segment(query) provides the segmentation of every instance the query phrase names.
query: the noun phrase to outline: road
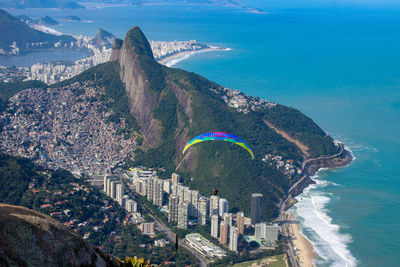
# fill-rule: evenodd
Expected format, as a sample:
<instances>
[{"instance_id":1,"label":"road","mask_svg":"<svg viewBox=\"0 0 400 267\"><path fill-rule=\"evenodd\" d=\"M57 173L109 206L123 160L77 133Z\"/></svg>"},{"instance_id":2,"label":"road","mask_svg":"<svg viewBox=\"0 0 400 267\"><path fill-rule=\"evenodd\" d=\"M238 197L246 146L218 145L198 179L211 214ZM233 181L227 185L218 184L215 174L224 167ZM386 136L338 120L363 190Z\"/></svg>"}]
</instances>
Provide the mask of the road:
<instances>
[{"instance_id":1,"label":"road","mask_svg":"<svg viewBox=\"0 0 400 267\"><path fill-rule=\"evenodd\" d=\"M292 241L292 237L288 229L287 230L288 225L287 216L285 213L287 209L288 205L288 201L292 198L292 192L299 184L303 182L308 175L304 174L298 181L291 186L285 199L279 204L280 208L280 216L276 221L279 223L281 232L287 239L286 240L287 254L288 252L290 263L291 261L291 266L296 267L301 266L297 260ZM305 160L302 164L302 173L304 173L305 168L310 162L320 160L334 158L342 154L344 150L343 144L340 144L340 152L333 155L326 156L322 156L315 158Z\"/></svg>"},{"instance_id":2,"label":"road","mask_svg":"<svg viewBox=\"0 0 400 267\"><path fill-rule=\"evenodd\" d=\"M165 225L163 221L160 220L157 216L152 213L152 211L143 205L141 206L146 209L149 213L149 216L156 222L157 228L166 234L168 238L171 242L175 243L175 233L170 230L167 225ZM207 264L211 262L197 254L194 250L187 245L181 240L178 240L179 247L183 247L193 254L200 262L200 266L204 267L208 265Z\"/></svg>"},{"instance_id":3,"label":"road","mask_svg":"<svg viewBox=\"0 0 400 267\"><path fill-rule=\"evenodd\" d=\"M290 235L290 231L288 230L289 224L288 226L287 216L288 215L284 214L279 218L280 224L280 226L281 234L286 237L285 245L286 249L286 251L289 257L288 257L290 262L290 266L295 267L300 267L300 265L298 261L297 260L296 253L295 253L292 241L292 236Z\"/></svg>"}]
</instances>

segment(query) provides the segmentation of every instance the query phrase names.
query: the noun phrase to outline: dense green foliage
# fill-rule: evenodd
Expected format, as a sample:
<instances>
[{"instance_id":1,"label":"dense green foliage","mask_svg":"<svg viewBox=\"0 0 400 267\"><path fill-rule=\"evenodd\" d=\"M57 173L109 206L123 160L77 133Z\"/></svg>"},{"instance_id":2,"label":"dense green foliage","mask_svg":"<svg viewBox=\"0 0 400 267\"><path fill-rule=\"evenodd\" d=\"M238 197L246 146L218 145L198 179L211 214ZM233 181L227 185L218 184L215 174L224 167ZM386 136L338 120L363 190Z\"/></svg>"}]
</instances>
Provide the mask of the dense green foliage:
<instances>
[{"instance_id":1,"label":"dense green foliage","mask_svg":"<svg viewBox=\"0 0 400 267\"><path fill-rule=\"evenodd\" d=\"M27 81L23 82L23 81L12 82L10 83L0 82L0 97L2 97L5 99L7 99L13 96L19 92L26 89L31 88L42 88L44 89L48 87L46 84L40 81L35 80L33 81Z\"/></svg>"},{"instance_id":2,"label":"dense green foliage","mask_svg":"<svg viewBox=\"0 0 400 267\"><path fill-rule=\"evenodd\" d=\"M6 203L16 205L23 205L23 197L27 190L31 179L39 182L43 182L43 177L36 173L41 170L34 165L31 161L27 159L17 158L11 157L4 154L0 154L0 177L2 186L0 188L0 201ZM30 202L28 205L32 205Z\"/></svg>"},{"instance_id":3,"label":"dense green foliage","mask_svg":"<svg viewBox=\"0 0 400 267\"><path fill-rule=\"evenodd\" d=\"M338 148L333 144L333 139L324 132L314 121L297 110L283 105L277 105L277 106L264 112L266 119L278 128L283 130L309 147L309 151L311 156L315 157L332 154L336 153Z\"/></svg>"}]
</instances>

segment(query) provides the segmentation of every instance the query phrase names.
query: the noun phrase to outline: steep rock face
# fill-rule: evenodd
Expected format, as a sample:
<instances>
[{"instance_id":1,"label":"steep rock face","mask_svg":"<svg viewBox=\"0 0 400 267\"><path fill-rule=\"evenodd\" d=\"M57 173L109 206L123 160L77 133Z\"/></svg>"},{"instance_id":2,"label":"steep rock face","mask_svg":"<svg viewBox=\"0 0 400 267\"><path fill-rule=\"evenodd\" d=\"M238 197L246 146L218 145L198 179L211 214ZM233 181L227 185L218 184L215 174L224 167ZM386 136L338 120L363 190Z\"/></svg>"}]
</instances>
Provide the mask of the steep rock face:
<instances>
[{"instance_id":1,"label":"steep rock face","mask_svg":"<svg viewBox=\"0 0 400 267\"><path fill-rule=\"evenodd\" d=\"M151 82L148 76L144 73L142 64L148 61L154 61L154 65L159 67L153 58L152 52L149 44L141 31L138 27L134 27L127 33L119 53L119 61L121 69L120 74L121 79L125 85L126 91L129 98L130 110L137 120L140 125L145 141L152 147L156 147L160 144L161 134L161 127L160 122L153 117L153 111L157 103L159 95L155 92L151 92L149 87Z\"/></svg>"},{"instance_id":2,"label":"steep rock face","mask_svg":"<svg viewBox=\"0 0 400 267\"><path fill-rule=\"evenodd\" d=\"M120 50L122 46L123 40L119 39L115 39L113 44L112 47L112 53L110 59L110 61L114 61L119 60L119 56Z\"/></svg>"},{"instance_id":3,"label":"steep rock face","mask_svg":"<svg viewBox=\"0 0 400 267\"><path fill-rule=\"evenodd\" d=\"M4 204L0 204L0 266L78 266L82 265L91 266L106 266L104 260L79 236L59 222L48 216L32 210L23 207Z\"/></svg>"}]
</instances>

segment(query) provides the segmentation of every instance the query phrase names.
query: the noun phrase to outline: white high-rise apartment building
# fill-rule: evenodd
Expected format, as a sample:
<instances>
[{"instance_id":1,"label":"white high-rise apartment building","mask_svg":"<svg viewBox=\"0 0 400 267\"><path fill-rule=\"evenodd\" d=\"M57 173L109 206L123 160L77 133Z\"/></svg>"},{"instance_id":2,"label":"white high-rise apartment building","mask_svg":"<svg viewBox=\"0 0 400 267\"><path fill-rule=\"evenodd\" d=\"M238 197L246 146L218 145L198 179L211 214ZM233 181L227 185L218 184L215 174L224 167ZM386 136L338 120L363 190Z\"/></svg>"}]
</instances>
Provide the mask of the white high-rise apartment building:
<instances>
[{"instance_id":1,"label":"white high-rise apartment building","mask_svg":"<svg viewBox=\"0 0 400 267\"><path fill-rule=\"evenodd\" d=\"M231 227L230 230L229 248L230 252L231 251L237 252L238 240L238 231L236 227Z\"/></svg>"},{"instance_id":2,"label":"white high-rise apartment building","mask_svg":"<svg viewBox=\"0 0 400 267\"><path fill-rule=\"evenodd\" d=\"M127 200L126 201L126 208L127 212L131 213L136 212L137 212L137 202L131 199Z\"/></svg>"},{"instance_id":3,"label":"white high-rise apartment building","mask_svg":"<svg viewBox=\"0 0 400 267\"><path fill-rule=\"evenodd\" d=\"M278 240L279 230L279 226L276 224L270 224L272 225L267 225L266 229L265 238L266 240L270 241L274 241Z\"/></svg>"},{"instance_id":4,"label":"white high-rise apartment building","mask_svg":"<svg viewBox=\"0 0 400 267\"><path fill-rule=\"evenodd\" d=\"M203 197L202 196L199 200L198 205L198 223L201 225L206 225L207 219L209 201L207 198Z\"/></svg>"},{"instance_id":5,"label":"white high-rise apartment building","mask_svg":"<svg viewBox=\"0 0 400 267\"><path fill-rule=\"evenodd\" d=\"M177 227L181 229L187 229L188 221L188 215L189 203L185 202L180 202L178 205L178 222Z\"/></svg>"},{"instance_id":6,"label":"white high-rise apartment building","mask_svg":"<svg viewBox=\"0 0 400 267\"><path fill-rule=\"evenodd\" d=\"M212 215L211 218L211 236L215 238L218 238L218 215Z\"/></svg>"},{"instance_id":7,"label":"white high-rise apartment building","mask_svg":"<svg viewBox=\"0 0 400 267\"><path fill-rule=\"evenodd\" d=\"M164 180L163 183L163 191L168 194L171 194L172 190L172 184L171 180Z\"/></svg>"},{"instance_id":8,"label":"white high-rise apartment building","mask_svg":"<svg viewBox=\"0 0 400 267\"><path fill-rule=\"evenodd\" d=\"M224 213L223 218L227 223L229 226L230 228L233 224L233 217L232 213Z\"/></svg>"},{"instance_id":9,"label":"white high-rise apartment building","mask_svg":"<svg viewBox=\"0 0 400 267\"><path fill-rule=\"evenodd\" d=\"M178 174L174 173L172 175L172 183L174 184L178 184L180 179L180 176Z\"/></svg>"},{"instance_id":10,"label":"white high-rise apartment building","mask_svg":"<svg viewBox=\"0 0 400 267\"><path fill-rule=\"evenodd\" d=\"M159 179L155 179L153 183L154 183L153 192L153 204L157 206L161 207L163 203L163 192L164 194L163 187L163 180Z\"/></svg>"},{"instance_id":11,"label":"white high-rise apartment building","mask_svg":"<svg viewBox=\"0 0 400 267\"><path fill-rule=\"evenodd\" d=\"M108 175L106 175L108 174L104 175L103 184L103 190L106 194L107 192L107 183Z\"/></svg>"},{"instance_id":12,"label":"white high-rise apartment building","mask_svg":"<svg viewBox=\"0 0 400 267\"><path fill-rule=\"evenodd\" d=\"M199 192L196 190L191 190L191 205L190 209L191 209L190 215L196 217L198 216L198 210Z\"/></svg>"},{"instance_id":13,"label":"white high-rise apartment building","mask_svg":"<svg viewBox=\"0 0 400 267\"><path fill-rule=\"evenodd\" d=\"M219 209L219 197L215 195L214 195L210 197L210 218L213 215L218 215Z\"/></svg>"},{"instance_id":14,"label":"white high-rise apartment building","mask_svg":"<svg viewBox=\"0 0 400 267\"><path fill-rule=\"evenodd\" d=\"M116 200L121 206L122 198L124 195L124 188L123 184L119 183L117 184L116 185Z\"/></svg>"},{"instance_id":15,"label":"white high-rise apartment building","mask_svg":"<svg viewBox=\"0 0 400 267\"><path fill-rule=\"evenodd\" d=\"M178 197L174 195L170 195L169 199L168 210L169 208L168 221L171 222L177 222L178 220L178 207L179 201Z\"/></svg>"},{"instance_id":16,"label":"white high-rise apartment building","mask_svg":"<svg viewBox=\"0 0 400 267\"><path fill-rule=\"evenodd\" d=\"M110 195L109 195L112 199L116 199L116 185L119 184L119 181L114 181L116 180L112 181L111 180L110 187Z\"/></svg>"},{"instance_id":17,"label":"white high-rise apartment building","mask_svg":"<svg viewBox=\"0 0 400 267\"><path fill-rule=\"evenodd\" d=\"M221 217L226 213L228 212L228 200L227 200L223 198L222 198L220 199L219 200L219 216Z\"/></svg>"}]
</instances>

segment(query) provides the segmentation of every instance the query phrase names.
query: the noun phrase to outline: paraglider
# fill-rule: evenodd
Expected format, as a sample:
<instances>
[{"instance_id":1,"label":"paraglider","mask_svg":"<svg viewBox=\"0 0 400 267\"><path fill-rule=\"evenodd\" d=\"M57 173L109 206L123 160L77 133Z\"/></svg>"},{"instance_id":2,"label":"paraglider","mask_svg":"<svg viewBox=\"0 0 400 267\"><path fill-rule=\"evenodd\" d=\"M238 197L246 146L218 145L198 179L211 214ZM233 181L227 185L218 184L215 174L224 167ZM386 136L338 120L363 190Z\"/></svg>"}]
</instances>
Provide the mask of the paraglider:
<instances>
[{"instance_id":1,"label":"paraglider","mask_svg":"<svg viewBox=\"0 0 400 267\"><path fill-rule=\"evenodd\" d=\"M218 195L218 191L219 192L217 188L215 186L213 189L213 193L214 195Z\"/></svg>"},{"instance_id":2,"label":"paraglider","mask_svg":"<svg viewBox=\"0 0 400 267\"><path fill-rule=\"evenodd\" d=\"M231 142L242 147L248 151L252 158L253 159L254 159L254 155L252 150L250 148L246 143L245 141L234 135L222 132L210 132L199 135L188 142L183 150L183 155L187 149L193 145L200 142L217 140Z\"/></svg>"}]
</instances>

